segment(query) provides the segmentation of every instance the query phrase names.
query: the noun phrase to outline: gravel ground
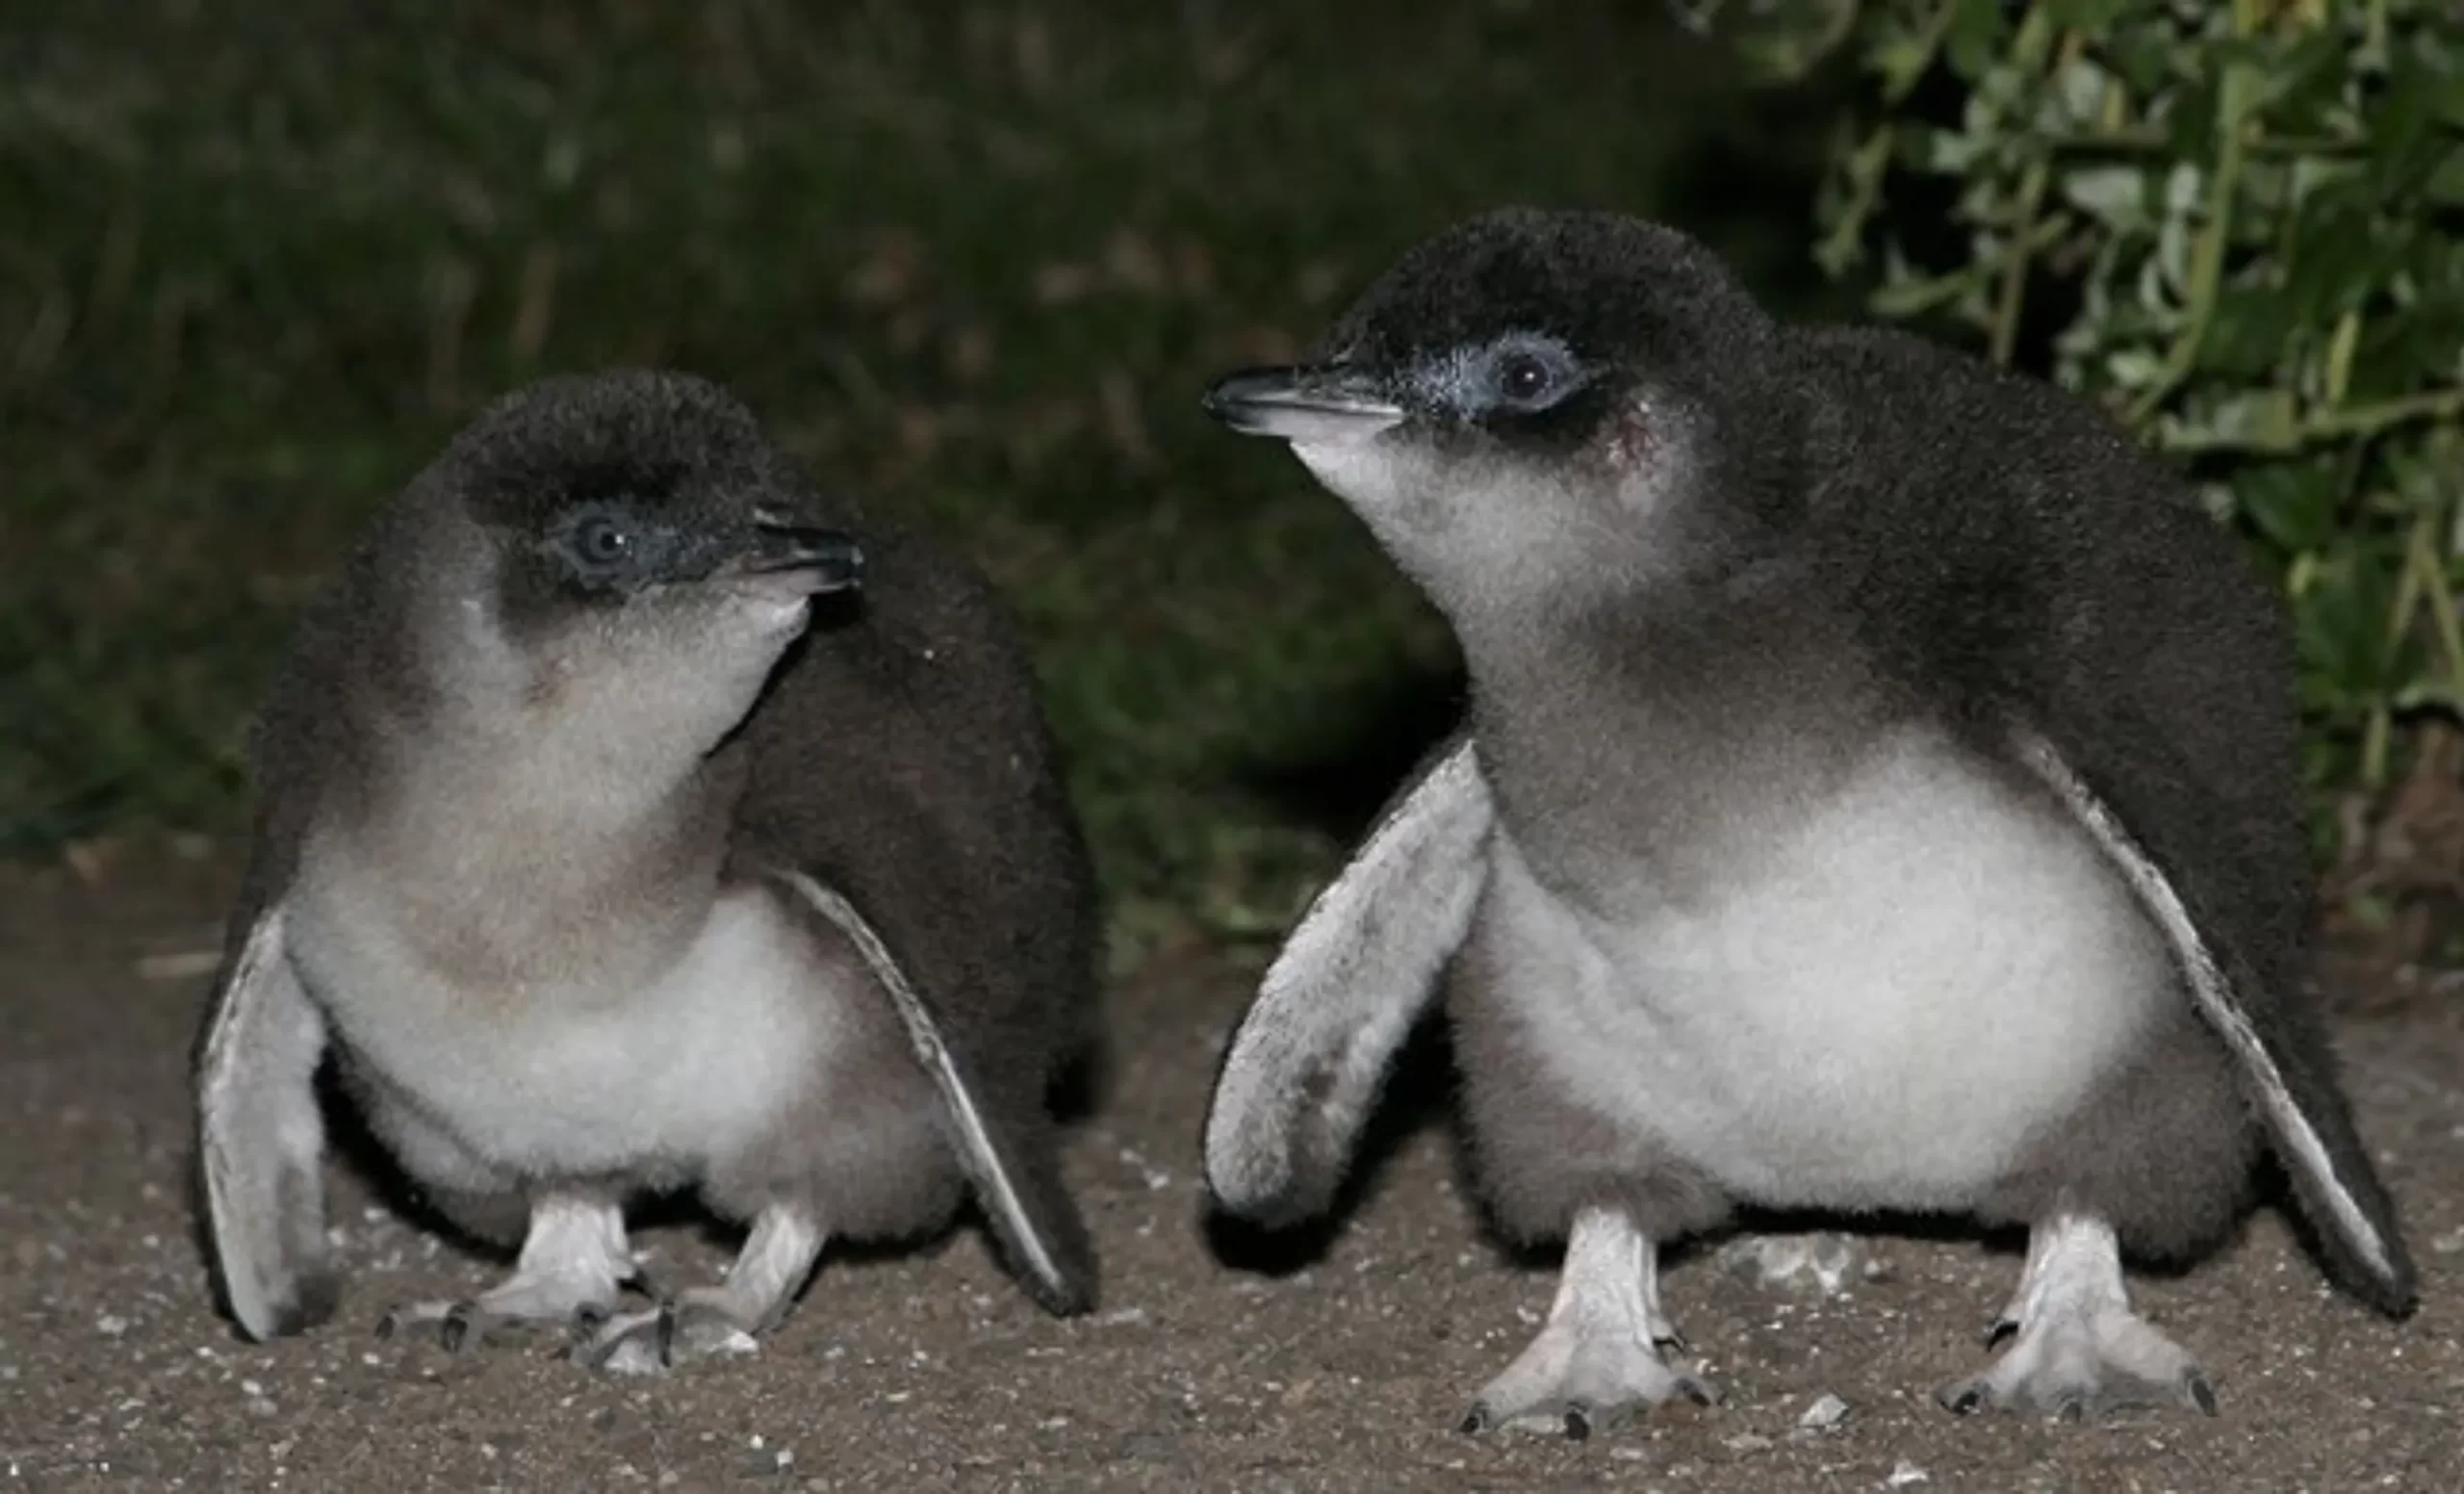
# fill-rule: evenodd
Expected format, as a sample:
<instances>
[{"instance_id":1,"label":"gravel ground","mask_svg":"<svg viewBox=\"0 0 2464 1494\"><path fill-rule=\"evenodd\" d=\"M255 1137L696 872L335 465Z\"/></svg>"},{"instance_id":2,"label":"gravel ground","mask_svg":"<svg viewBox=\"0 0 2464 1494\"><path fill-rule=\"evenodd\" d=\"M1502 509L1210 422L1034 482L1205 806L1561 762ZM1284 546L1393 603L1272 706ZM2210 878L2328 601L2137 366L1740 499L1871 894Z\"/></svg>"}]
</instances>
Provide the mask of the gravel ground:
<instances>
[{"instance_id":1,"label":"gravel ground","mask_svg":"<svg viewBox=\"0 0 2464 1494\"><path fill-rule=\"evenodd\" d=\"M2342 1030L2364 1127L2401 1196L2426 1275L2423 1311L2396 1326L2330 1294L2278 1214L2263 1212L2225 1255L2180 1279L2140 1279L2139 1301L2216 1373L2221 1416L2153 1415L2083 1427L1950 1418L1929 1392L1983 1353L1976 1337L2015 1278L2016 1256L1968 1240L1876 1239L1831 1293L1813 1273L1775 1285L1699 1251L1669 1277L1668 1305L1731 1397L1726 1407L1632 1423L1584 1443L1458 1434L1462 1404L1534 1330L1553 1278L1486 1246L1452 1178L1442 1128L1404 1126L1360 1202L1304 1264L1207 1230L1194 1155L1208 1082L1247 978L1217 956L1184 960L1115 993L1112 1095L1077 1136L1072 1168L1107 1253L1103 1309L1070 1324L1040 1317L1000 1273L972 1228L916 1252L827 1261L794 1318L760 1352L651 1382L601 1378L532 1344L465 1352L376 1340L371 1327L391 1301L483 1286L499 1267L439 1242L346 1179L334 1214L348 1273L342 1315L307 1337L266 1348L242 1344L213 1313L187 1210L185 1059L207 978L190 956L212 945L228 870L203 864L0 883L0 1488L458 1489L800 1488L2304 1490L2464 1487L2464 1354L2453 1318L2464 1259L2464 1000L2374 1000ZM708 1270L721 1253L683 1224L642 1236L654 1271Z\"/></svg>"}]
</instances>

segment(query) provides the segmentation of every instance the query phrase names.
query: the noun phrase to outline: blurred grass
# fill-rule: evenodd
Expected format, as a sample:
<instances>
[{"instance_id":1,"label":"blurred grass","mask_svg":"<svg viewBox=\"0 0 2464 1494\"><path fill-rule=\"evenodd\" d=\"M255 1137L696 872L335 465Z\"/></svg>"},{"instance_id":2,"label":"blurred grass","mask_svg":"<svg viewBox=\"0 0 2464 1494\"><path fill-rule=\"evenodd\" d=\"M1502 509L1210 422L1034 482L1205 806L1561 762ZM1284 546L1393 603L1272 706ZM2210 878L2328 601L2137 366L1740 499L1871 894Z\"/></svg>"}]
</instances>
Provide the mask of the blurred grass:
<instances>
[{"instance_id":1,"label":"blurred grass","mask_svg":"<svg viewBox=\"0 0 2464 1494\"><path fill-rule=\"evenodd\" d=\"M913 515L988 566L1034 629L1053 713L1128 935L1275 923L1331 849L1321 827L1264 803L1247 778L1255 765L1341 751L1402 679L1443 673L1449 642L1344 511L1279 452L1211 428L1194 397L1225 366L1294 351L1399 249L1455 216L1507 200L1586 204L1682 217L1781 297L1812 290L1805 223L1825 124L1740 95L1718 55L1647 3L1310 4L667 5L579 0L517 13L466 0L310 9L278 20L227 0L90 7L14 0L0 16L0 847L36 856L87 837L241 824L244 729L291 616L368 515L481 400L540 373L622 362L685 366L734 385L819 477Z\"/></svg>"}]
</instances>

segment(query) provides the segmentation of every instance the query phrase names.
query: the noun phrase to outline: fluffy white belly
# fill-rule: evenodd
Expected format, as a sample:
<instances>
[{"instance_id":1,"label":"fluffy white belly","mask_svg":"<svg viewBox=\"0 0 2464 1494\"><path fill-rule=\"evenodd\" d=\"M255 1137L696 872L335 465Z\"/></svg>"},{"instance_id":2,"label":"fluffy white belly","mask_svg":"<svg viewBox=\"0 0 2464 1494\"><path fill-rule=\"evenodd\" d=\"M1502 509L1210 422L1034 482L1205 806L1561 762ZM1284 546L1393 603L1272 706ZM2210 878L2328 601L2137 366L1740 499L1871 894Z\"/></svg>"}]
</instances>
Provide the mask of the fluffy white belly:
<instances>
[{"instance_id":1,"label":"fluffy white belly","mask_svg":"<svg viewBox=\"0 0 2464 1494\"><path fill-rule=\"evenodd\" d=\"M287 913L290 948L312 991L356 1056L482 1162L528 1172L619 1170L653 1161L695 1171L755 1141L800 1091L819 1080L845 966L781 914L766 888L742 887L718 899L697 935L631 991L551 979L519 992L465 990L419 959L382 904L382 889L349 877L308 878Z\"/></svg>"},{"instance_id":2,"label":"fluffy white belly","mask_svg":"<svg viewBox=\"0 0 2464 1494\"><path fill-rule=\"evenodd\" d=\"M1998 1177L2040 1128L2061 1123L2103 1073L2133 1047L2177 979L2159 934L2089 840L2058 808L2018 795L1936 738L1912 735L1876 757L1854 783L1707 898L1686 889L1687 907L1643 892L1618 920L1593 920L1539 887L1504 829L1496 837L1488 919L1504 964L1496 996L1519 1012L1538 1059L1594 1110L1625 1120L1746 1200L1779 1206L1956 1209Z\"/></svg>"}]
</instances>

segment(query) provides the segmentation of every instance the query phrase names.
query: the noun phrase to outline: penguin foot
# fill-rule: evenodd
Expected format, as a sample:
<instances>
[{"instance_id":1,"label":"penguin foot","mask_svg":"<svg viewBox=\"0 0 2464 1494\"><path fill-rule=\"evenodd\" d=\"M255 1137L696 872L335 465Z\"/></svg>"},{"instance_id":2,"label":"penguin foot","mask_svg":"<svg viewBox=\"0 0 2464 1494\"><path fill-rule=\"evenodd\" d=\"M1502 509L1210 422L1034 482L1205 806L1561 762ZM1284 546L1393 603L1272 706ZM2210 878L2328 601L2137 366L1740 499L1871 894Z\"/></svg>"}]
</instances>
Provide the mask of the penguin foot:
<instances>
[{"instance_id":1,"label":"penguin foot","mask_svg":"<svg viewBox=\"0 0 2464 1494\"><path fill-rule=\"evenodd\" d=\"M735 1317L735 1306L725 1287L695 1287L652 1308L605 1318L577 1343L573 1355L595 1369L619 1374L654 1375L695 1360L723 1354L753 1352L759 1347L756 1330Z\"/></svg>"},{"instance_id":2,"label":"penguin foot","mask_svg":"<svg viewBox=\"0 0 2464 1494\"><path fill-rule=\"evenodd\" d=\"M608 1318L575 1345L572 1356L596 1369L619 1374L658 1374L694 1360L757 1351L759 1339L783 1320L819 1256L825 1236L808 1212L781 1204L761 1212L723 1283L688 1288L650 1309Z\"/></svg>"},{"instance_id":3,"label":"penguin foot","mask_svg":"<svg viewBox=\"0 0 2464 1494\"><path fill-rule=\"evenodd\" d=\"M597 1283L555 1277L527 1276L519 1273L475 1299L417 1301L395 1305L378 1320L374 1331L379 1338L392 1339L431 1332L448 1353L524 1338L549 1327L573 1330L606 1316L614 1293L603 1298L595 1294Z\"/></svg>"},{"instance_id":4,"label":"penguin foot","mask_svg":"<svg viewBox=\"0 0 2464 1494\"><path fill-rule=\"evenodd\" d=\"M1983 1374L1943 1386L1937 1397L1945 1407L1962 1415L1985 1408L2074 1421L2096 1419L2125 1407L2184 1405L2214 1416L2219 1409L2212 1384L2202 1368L2182 1349L2128 1310L2099 1312L2092 1317L2063 1317L2020 1331L2008 1350Z\"/></svg>"},{"instance_id":5,"label":"penguin foot","mask_svg":"<svg viewBox=\"0 0 2464 1494\"><path fill-rule=\"evenodd\" d=\"M2123 1285L2118 1247L2110 1229L2099 1221L2066 1216L2037 1227L2018 1293L1996 1323L1990 1338L2010 1337L2009 1346L1985 1373L1942 1386L1936 1395L1944 1407L1962 1415L1986 1408L2082 1422L2128 1407L2182 1405L2215 1416L2219 1407L2209 1376L2190 1354L2132 1311Z\"/></svg>"},{"instance_id":6,"label":"penguin foot","mask_svg":"<svg viewBox=\"0 0 2464 1494\"><path fill-rule=\"evenodd\" d=\"M414 1301L394 1306L375 1326L377 1336L387 1339L431 1329L449 1353L516 1336L544 1326L570 1328L603 1319L612 1308L623 1283L636 1276L620 1211L609 1203L553 1194L534 1202L526 1238L514 1271L506 1279L474 1299Z\"/></svg>"},{"instance_id":7,"label":"penguin foot","mask_svg":"<svg viewBox=\"0 0 2464 1494\"><path fill-rule=\"evenodd\" d=\"M1632 1414L1681 1398L1707 1407L1721 1401L1721 1392L1709 1381L1672 1367L1656 1345L1611 1331L1595 1331L1562 1320L1546 1327L1521 1355L1480 1391L1460 1424L1464 1431L1476 1434L1502 1428L1562 1435L1577 1441L1613 1429Z\"/></svg>"},{"instance_id":8,"label":"penguin foot","mask_svg":"<svg viewBox=\"0 0 2464 1494\"><path fill-rule=\"evenodd\" d=\"M1722 1398L1711 1382L1672 1367L1664 1352L1683 1346L1658 1302L1655 1247L1619 1213L1588 1209L1577 1217L1558 1290L1546 1325L1522 1354L1480 1391L1459 1425L1474 1435L1503 1427L1582 1439L1611 1429L1636 1411L1680 1399L1709 1406Z\"/></svg>"}]
</instances>

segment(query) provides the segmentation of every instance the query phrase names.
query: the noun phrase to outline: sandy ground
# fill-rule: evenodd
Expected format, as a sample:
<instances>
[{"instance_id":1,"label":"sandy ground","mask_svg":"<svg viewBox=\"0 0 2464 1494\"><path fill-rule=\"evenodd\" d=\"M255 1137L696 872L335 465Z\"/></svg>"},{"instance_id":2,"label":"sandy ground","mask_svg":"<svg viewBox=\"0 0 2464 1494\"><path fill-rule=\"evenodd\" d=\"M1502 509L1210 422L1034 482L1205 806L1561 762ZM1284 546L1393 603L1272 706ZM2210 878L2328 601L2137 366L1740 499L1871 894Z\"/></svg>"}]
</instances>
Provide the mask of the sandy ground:
<instances>
[{"instance_id":1,"label":"sandy ground","mask_svg":"<svg viewBox=\"0 0 2464 1494\"><path fill-rule=\"evenodd\" d=\"M227 880L200 867L6 888L0 909L0 1488L394 1489L836 1488L2421 1490L2464 1488L2464 1352L2455 1325L2464 1256L2464 1000L2378 1002L2342 1029L2365 1128L2403 1198L2426 1277L2424 1310L2397 1326L2329 1294L2279 1216L2264 1212L2226 1254L2185 1278L2141 1281L2139 1301L2215 1372L2222 1415L2158 1414L2081 1427L1948 1416L1930 1389L1979 1359L1978 1333L2015 1279L2015 1256L1972 1241L1881 1240L1838 1292L1750 1280L1706 1249L1675 1269L1669 1307L1731 1397L1726 1407L1632 1423L1584 1443L1458 1433L1465 1399L1533 1332L1553 1277L1488 1248L1453 1181L1442 1128L1409 1127L1315 1259L1276 1259L1204 1227L1194 1144L1214 1059L1245 994L1245 975L1211 959L1154 973L1113 998L1117 1053L1108 1104L1078 1131L1072 1168L1106 1250L1106 1300L1098 1315L1065 1324L1040 1316L1001 1274L972 1228L912 1254L828 1260L797 1313L761 1352L649 1381L601 1378L537 1345L464 1352L376 1340L371 1327L391 1301L480 1287L498 1267L438 1242L345 1180L335 1213L348 1273L342 1316L307 1337L265 1348L242 1344L214 1314L185 1205L186 1057L206 980L177 956L210 946ZM719 1251L689 1225L643 1235L653 1268L667 1275L715 1267ZM1826 1396L1846 1407L1828 1427L1800 1425Z\"/></svg>"}]
</instances>

